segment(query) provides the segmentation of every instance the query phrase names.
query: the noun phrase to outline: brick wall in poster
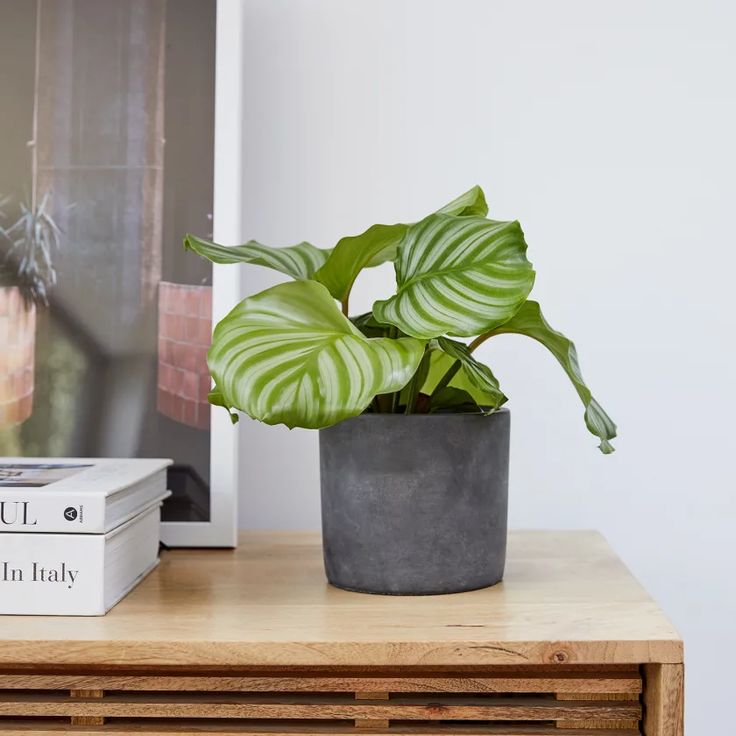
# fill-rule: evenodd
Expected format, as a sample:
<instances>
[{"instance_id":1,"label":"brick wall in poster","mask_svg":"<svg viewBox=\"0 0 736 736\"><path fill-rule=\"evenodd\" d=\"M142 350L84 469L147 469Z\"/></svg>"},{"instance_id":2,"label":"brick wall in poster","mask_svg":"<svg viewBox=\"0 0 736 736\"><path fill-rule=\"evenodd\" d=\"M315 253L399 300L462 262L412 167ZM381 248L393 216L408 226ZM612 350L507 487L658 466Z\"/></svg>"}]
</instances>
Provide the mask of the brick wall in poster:
<instances>
[{"instance_id":1,"label":"brick wall in poster","mask_svg":"<svg viewBox=\"0 0 736 736\"><path fill-rule=\"evenodd\" d=\"M18 287L0 287L0 364L0 429L23 423L31 416L33 408L35 337L36 327L36 311L34 305L25 303Z\"/></svg>"},{"instance_id":2,"label":"brick wall in poster","mask_svg":"<svg viewBox=\"0 0 736 736\"><path fill-rule=\"evenodd\" d=\"M211 382L206 363L206 354L211 342L212 318L212 295L210 286L196 286L162 282L159 286L159 310L157 408L159 412L174 420L199 429L208 429L210 425L210 406L207 400Z\"/></svg>"}]
</instances>

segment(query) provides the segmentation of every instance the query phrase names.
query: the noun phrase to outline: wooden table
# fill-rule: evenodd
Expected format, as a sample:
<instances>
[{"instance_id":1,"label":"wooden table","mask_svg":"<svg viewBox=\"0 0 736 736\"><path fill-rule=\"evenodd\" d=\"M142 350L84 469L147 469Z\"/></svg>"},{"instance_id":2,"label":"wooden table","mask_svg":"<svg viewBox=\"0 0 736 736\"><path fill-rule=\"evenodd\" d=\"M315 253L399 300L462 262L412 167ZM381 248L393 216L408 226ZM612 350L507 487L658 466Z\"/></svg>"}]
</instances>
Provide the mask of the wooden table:
<instances>
[{"instance_id":1,"label":"wooden table","mask_svg":"<svg viewBox=\"0 0 736 736\"><path fill-rule=\"evenodd\" d=\"M167 551L158 570L104 618L0 617L0 734L71 732L85 734L354 734L357 727L372 733L522 736L553 734L679 736L683 734L683 644L676 631L599 535L591 532L512 532L505 581L493 588L449 596L393 597L349 593L326 585L317 534L245 533L238 551Z\"/></svg>"}]
</instances>

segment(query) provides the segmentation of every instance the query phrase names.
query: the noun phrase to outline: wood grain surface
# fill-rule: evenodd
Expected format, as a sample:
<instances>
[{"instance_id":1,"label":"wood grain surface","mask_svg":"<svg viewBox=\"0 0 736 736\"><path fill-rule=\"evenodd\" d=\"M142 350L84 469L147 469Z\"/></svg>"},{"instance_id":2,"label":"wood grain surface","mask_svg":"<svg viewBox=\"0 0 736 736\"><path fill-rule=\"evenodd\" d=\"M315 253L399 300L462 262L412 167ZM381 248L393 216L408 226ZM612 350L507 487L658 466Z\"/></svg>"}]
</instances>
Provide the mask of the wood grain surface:
<instances>
[{"instance_id":1,"label":"wood grain surface","mask_svg":"<svg viewBox=\"0 0 736 736\"><path fill-rule=\"evenodd\" d=\"M682 665L660 665L654 664L645 666L644 670L646 686L644 697L645 710L644 727L644 736L684 736L684 669ZM724 736L730 728L726 723L728 717L724 717L724 727L722 732Z\"/></svg>"},{"instance_id":2,"label":"wood grain surface","mask_svg":"<svg viewBox=\"0 0 736 736\"><path fill-rule=\"evenodd\" d=\"M605 693L605 699L617 699L622 695L636 700L642 689L641 677L628 673L616 676L609 672L590 673L587 677L581 673L537 674L510 668L511 672L485 677L423 677L416 674L405 677L360 678L350 677L231 677L131 675L126 676L0 674L0 690L78 690L89 689L145 691L280 692L355 692L357 696L410 692L417 693L557 693L559 699L588 699Z\"/></svg>"},{"instance_id":3,"label":"wood grain surface","mask_svg":"<svg viewBox=\"0 0 736 736\"><path fill-rule=\"evenodd\" d=\"M234 722L191 721L182 729L165 721L150 720L145 723L121 719L97 728L74 728L74 736L168 736L204 736L210 734L222 736L356 736L356 729L351 725L338 724L334 726L306 724L289 727L246 724ZM639 729L575 729L559 728L554 725L502 724L460 725L433 724L429 726L391 726L390 730L373 729L368 732L373 736L641 736ZM0 732L5 736L22 736L65 733L69 732L68 724L18 720L10 721L0 721Z\"/></svg>"},{"instance_id":4,"label":"wood grain surface","mask_svg":"<svg viewBox=\"0 0 736 736\"><path fill-rule=\"evenodd\" d=\"M530 697L487 700L462 698L434 703L411 697L367 702L363 701L303 700L281 696L269 700L246 695L209 696L200 698L153 695L146 697L131 698L129 694L106 695L104 699L72 699L45 694L23 693L9 699L0 698L0 717L24 716L63 717L71 716L133 718L226 718L320 720L355 720L446 721L485 720L502 721L601 720L606 721L637 720L642 716L639 702L623 701L579 702Z\"/></svg>"},{"instance_id":5,"label":"wood grain surface","mask_svg":"<svg viewBox=\"0 0 736 736\"><path fill-rule=\"evenodd\" d=\"M558 665L633 663L682 663L683 649L679 635L641 586L636 582L600 535L592 532L511 532L505 581L493 588L454 595L413 597L376 596L346 592L329 586L324 579L319 535L308 533L262 533L243 534L238 550L176 550L165 553L159 568L105 617L0 617L0 665L104 665L111 673L116 666L223 668L241 666L333 666L359 663L366 668L383 666Z\"/></svg>"}]
</instances>

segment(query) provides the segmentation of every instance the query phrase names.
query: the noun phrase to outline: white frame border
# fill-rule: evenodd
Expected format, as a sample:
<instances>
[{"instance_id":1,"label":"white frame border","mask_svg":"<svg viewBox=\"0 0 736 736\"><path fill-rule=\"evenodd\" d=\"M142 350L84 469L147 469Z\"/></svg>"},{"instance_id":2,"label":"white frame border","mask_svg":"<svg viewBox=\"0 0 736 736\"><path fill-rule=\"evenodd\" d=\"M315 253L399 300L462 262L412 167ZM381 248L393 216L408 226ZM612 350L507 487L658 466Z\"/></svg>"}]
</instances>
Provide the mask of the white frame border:
<instances>
[{"instance_id":1,"label":"white frame border","mask_svg":"<svg viewBox=\"0 0 736 736\"><path fill-rule=\"evenodd\" d=\"M242 137L243 41L244 8L241 0L217 0L215 82L215 125L213 235L216 242L236 244L243 241L242 203L243 179ZM226 411L214 409L211 413L210 453L210 522L162 522L162 542L171 547L237 547L237 509L239 466L239 438L238 425L233 425ZM240 270L231 266L213 264L213 326L241 299Z\"/></svg>"}]
</instances>

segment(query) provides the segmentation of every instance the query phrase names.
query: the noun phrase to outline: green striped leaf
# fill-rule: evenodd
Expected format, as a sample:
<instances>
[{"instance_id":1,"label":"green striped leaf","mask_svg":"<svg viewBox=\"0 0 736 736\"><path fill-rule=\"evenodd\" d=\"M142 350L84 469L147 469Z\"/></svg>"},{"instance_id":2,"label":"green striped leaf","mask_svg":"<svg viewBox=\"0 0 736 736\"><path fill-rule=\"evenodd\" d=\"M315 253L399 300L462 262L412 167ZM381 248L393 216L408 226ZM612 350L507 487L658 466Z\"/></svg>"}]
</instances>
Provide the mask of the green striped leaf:
<instances>
[{"instance_id":1,"label":"green striped leaf","mask_svg":"<svg viewBox=\"0 0 736 736\"><path fill-rule=\"evenodd\" d=\"M403 239L410 225L401 223L392 225L377 224L372 226L359 235L345 237L340 240L323 266L315 273L315 278L326 286L334 297L344 304L347 300L355 280L363 268L376 266L395 259L398 247ZM479 186L475 186L437 211L455 216L486 215L488 208L483 191Z\"/></svg>"},{"instance_id":2,"label":"green striped leaf","mask_svg":"<svg viewBox=\"0 0 736 736\"><path fill-rule=\"evenodd\" d=\"M431 395L433 409L437 408L437 404L446 400L449 394L442 394L445 388L456 389L469 395L478 407L482 407L486 413L491 413L505 403L507 398L500 389L498 382L489 367L474 358L465 344L442 337L436 341L437 347L431 354L429 372L422 388L422 393Z\"/></svg>"},{"instance_id":3,"label":"green striped leaf","mask_svg":"<svg viewBox=\"0 0 736 736\"><path fill-rule=\"evenodd\" d=\"M424 342L411 338L366 338L339 310L326 288L315 281L297 281L278 285L244 300L217 325L208 357L208 363L219 393L218 401L227 407L239 409L253 418L269 424L283 423L289 427L322 428L361 413L376 395L400 390L415 373L424 350Z\"/></svg>"},{"instance_id":4,"label":"green striped leaf","mask_svg":"<svg viewBox=\"0 0 736 736\"><path fill-rule=\"evenodd\" d=\"M614 449L610 442L617 434L616 425L593 397L584 381L580 370L576 348L573 343L561 333L553 329L545 319L537 302L527 301L510 321L493 331L492 335L510 333L526 335L542 343L555 357L568 375L585 407L584 420L589 431L602 440L598 448L605 454L613 453Z\"/></svg>"},{"instance_id":5,"label":"green striped leaf","mask_svg":"<svg viewBox=\"0 0 736 736\"><path fill-rule=\"evenodd\" d=\"M483 190L477 185L472 188L438 210L437 213L459 216L478 216L485 217L488 213L488 207Z\"/></svg>"},{"instance_id":6,"label":"green striped leaf","mask_svg":"<svg viewBox=\"0 0 736 736\"><path fill-rule=\"evenodd\" d=\"M234 246L222 246L188 234L184 240L185 248L215 263L222 264L247 263L272 268L297 280L311 279L316 271L324 264L331 251L318 248L306 242L287 247L270 247L252 240L242 245Z\"/></svg>"},{"instance_id":7,"label":"green striped leaf","mask_svg":"<svg viewBox=\"0 0 736 736\"><path fill-rule=\"evenodd\" d=\"M508 321L523 304L533 285L535 273L526 257L526 245L519 222L497 222L474 216L460 217L434 213L409 229L400 247L395 265L398 289L395 297L374 303L373 311L378 321L393 324L407 334L424 340L442 335L470 336L485 332Z\"/></svg>"}]
</instances>

